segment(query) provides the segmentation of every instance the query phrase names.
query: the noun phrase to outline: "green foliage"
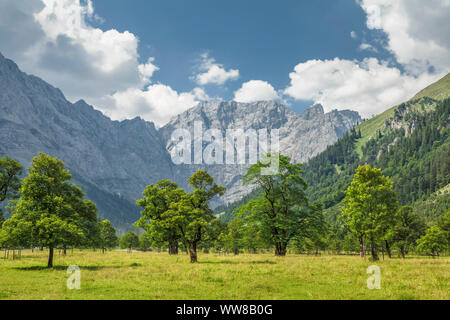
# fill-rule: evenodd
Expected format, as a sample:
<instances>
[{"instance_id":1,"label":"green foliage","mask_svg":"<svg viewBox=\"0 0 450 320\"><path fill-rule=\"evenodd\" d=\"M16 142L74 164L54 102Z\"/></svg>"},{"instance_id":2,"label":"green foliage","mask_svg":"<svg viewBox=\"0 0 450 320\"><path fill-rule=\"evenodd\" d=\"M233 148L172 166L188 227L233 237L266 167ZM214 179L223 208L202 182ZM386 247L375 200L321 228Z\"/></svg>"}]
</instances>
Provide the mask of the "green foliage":
<instances>
[{"instance_id":1,"label":"green foliage","mask_svg":"<svg viewBox=\"0 0 450 320\"><path fill-rule=\"evenodd\" d=\"M440 216L450 208L450 194L448 193L440 194L442 193L435 193L426 199L422 200L416 201L413 205L414 212L423 219L424 219L427 224L431 224L439 219Z\"/></svg>"},{"instance_id":2,"label":"green foliage","mask_svg":"<svg viewBox=\"0 0 450 320\"><path fill-rule=\"evenodd\" d=\"M115 229L109 220L104 220L100 222L100 246L103 250L108 249L115 248L118 244L118 238L116 234L116 230Z\"/></svg>"},{"instance_id":3,"label":"green foliage","mask_svg":"<svg viewBox=\"0 0 450 320\"><path fill-rule=\"evenodd\" d=\"M20 186L20 182L19 177L22 172L23 168L21 164L9 157L0 158L0 204L4 201L8 199L13 199L18 197L18 193Z\"/></svg>"},{"instance_id":4,"label":"green foliage","mask_svg":"<svg viewBox=\"0 0 450 320\"><path fill-rule=\"evenodd\" d=\"M419 252L428 255L435 257L440 255L444 251L448 248L448 241L447 236L444 231L437 226L433 226L428 228L425 235L418 240L417 243L418 244L417 248Z\"/></svg>"},{"instance_id":5,"label":"green foliage","mask_svg":"<svg viewBox=\"0 0 450 320\"><path fill-rule=\"evenodd\" d=\"M224 246L223 241L220 240L220 236L228 229L227 223L218 219L213 219L210 224L206 229L204 234L202 238L202 241L199 246L203 248L206 253L212 248L219 250L223 249Z\"/></svg>"},{"instance_id":6,"label":"green foliage","mask_svg":"<svg viewBox=\"0 0 450 320\"><path fill-rule=\"evenodd\" d=\"M390 238L399 249L401 256L404 258L407 253L415 246L416 242L420 237L424 235L426 226L423 220L414 213L412 207L405 206L400 208L396 214L395 223L390 230Z\"/></svg>"},{"instance_id":7,"label":"green foliage","mask_svg":"<svg viewBox=\"0 0 450 320\"><path fill-rule=\"evenodd\" d=\"M11 209L12 215L2 226L3 240L10 246L24 247L29 246L41 246L50 248L48 266L53 267L53 248L60 246L85 246L92 245L98 235L97 211L94 203L88 200L83 200L84 195L79 187L68 183L72 175L65 169L62 160L40 153L38 157L33 158L28 177L24 178L20 191L20 198Z\"/></svg>"},{"instance_id":8,"label":"green foliage","mask_svg":"<svg viewBox=\"0 0 450 320\"><path fill-rule=\"evenodd\" d=\"M248 169L247 173L243 176L244 185L253 185L262 191L258 199L251 200L239 209L239 217L245 219L245 223L257 227L261 229L261 234L265 235L275 246L275 255L285 255L288 243L295 237L303 236L308 232L305 230L317 230L318 225L316 216L321 217L320 207L316 206L310 206L304 192L306 188L307 184L301 176L304 172L302 169L302 164L292 164L287 156L279 155L279 169L276 174L268 175L263 175L263 170L270 165L259 161ZM268 155L269 158L274 155Z\"/></svg>"},{"instance_id":9,"label":"green foliage","mask_svg":"<svg viewBox=\"0 0 450 320\"><path fill-rule=\"evenodd\" d=\"M436 106L426 112L414 109L418 102L412 102L401 105L396 109L391 109L390 116L385 118L382 122L382 129L381 136L374 136L364 144L359 155L356 149L361 140L359 129L362 129L362 138L366 135L363 129L365 123L348 133L335 144L327 148L327 150L310 160L305 167L305 179L310 184L306 194L310 200L320 202L324 204L325 209L330 208L340 203L344 197L343 191L349 186L356 168L361 165L368 164L382 169L384 175L389 176L394 183L394 188L402 205L414 205L415 212L431 222L444 212L448 206L439 199L440 204L428 203L427 200L437 191L446 186L449 182L450 168L448 164L448 155L450 151L449 127L450 107L450 99L440 102L423 98L423 105L424 111L430 103ZM386 121L396 121L404 127L396 130L384 126ZM411 134L404 131L406 127L414 128ZM432 214L425 206L432 207ZM417 209L416 204L423 207Z\"/></svg>"},{"instance_id":10,"label":"green foliage","mask_svg":"<svg viewBox=\"0 0 450 320\"><path fill-rule=\"evenodd\" d=\"M205 233L212 223L216 219L213 214L213 210L210 209L209 203L211 199L218 195L223 195L225 188L214 183L214 179L205 171L199 170L189 178L189 186L193 188L192 192L182 195L180 201L172 204L167 221L168 226L175 226L179 231L182 239L185 245L189 250L191 261L193 263L197 262L197 246L202 240Z\"/></svg>"},{"instance_id":11,"label":"green foliage","mask_svg":"<svg viewBox=\"0 0 450 320\"><path fill-rule=\"evenodd\" d=\"M129 231L129 232L122 236L119 243L121 249L127 249L130 251L133 249L139 248L140 244L139 238L135 232Z\"/></svg>"},{"instance_id":12,"label":"green foliage","mask_svg":"<svg viewBox=\"0 0 450 320\"><path fill-rule=\"evenodd\" d=\"M381 169L373 168L369 165L359 166L356 171L355 176L350 186L345 192L346 196L343 201L344 205L342 212L342 216L348 227L359 239L368 238L371 244L372 259L377 260L378 258L376 246L376 241L384 237L389 227L394 221L397 208L397 200L392 181L388 178L382 175Z\"/></svg>"},{"instance_id":13,"label":"green foliage","mask_svg":"<svg viewBox=\"0 0 450 320\"><path fill-rule=\"evenodd\" d=\"M447 242L450 247L450 209L447 209L446 213L440 217L440 218L437 223L437 226L443 231L446 236Z\"/></svg>"},{"instance_id":14,"label":"green foliage","mask_svg":"<svg viewBox=\"0 0 450 320\"><path fill-rule=\"evenodd\" d=\"M179 229L175 223L173 223L170 209L172 204L179 202L185 193L183 189L178 188L177 184L168 180L161 180L155 185L148 186L143 192L144 198L137 201L138 205L145 209L141 212L141 217L135 224L135 226L145 229L152 242L162 244L168 242L170 254L178 254L178 242L181 237Z\"/></svg>"},{"instance_id":15,"label":"green foliage","mask_svg":"<svg viewBox=\"0 0 450 320\"><path fill-rule=\"evenodd\" d=\"M143 233L139 239L139 247L140 249L145 251L150 249L151 248L153 243L152 240L152 236L148 233Z\"/></svg>"}]
</instances>

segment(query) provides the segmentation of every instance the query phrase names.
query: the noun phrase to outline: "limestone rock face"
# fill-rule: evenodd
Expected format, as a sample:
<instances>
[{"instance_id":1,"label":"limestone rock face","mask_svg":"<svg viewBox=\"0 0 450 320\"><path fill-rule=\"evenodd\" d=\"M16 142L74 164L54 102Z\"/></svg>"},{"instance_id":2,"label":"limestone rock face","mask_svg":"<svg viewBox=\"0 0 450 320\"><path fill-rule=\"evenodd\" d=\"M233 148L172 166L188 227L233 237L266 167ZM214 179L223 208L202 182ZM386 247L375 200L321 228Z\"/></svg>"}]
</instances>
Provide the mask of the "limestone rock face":
<instances>
[{"instance_id":1,"label":"limestone rock face","mask_svg":"<svg viewBox=\"0 0 450 320\"><path fill-rule=\"evenodd\" d=\"M80 185L90 199L96 202L101 216L109 219L117 226L125 226L137 220L139 209L134 205L145 187L162 179L172 179L187 189L187 178L199 168L207 169L218 183L227 187L227 193L216 204L238 200L250 189L241 185L241 178L249 165L176 165L172 162L170 154L174 146L170 139L173 131L178 128L193 129L194 122L200 121L204 129L218 129L225 135L226 129L268 129L279 129L281 152L289 156L296 162L305 162L341 137L362 119L354 111L333 111L325 114L321 105L315 105L300 115L273 101L264 101L253 103L221 102L204 102L175 117L166 125L158 130L153 123L138 118L122 121L113 121L82 100L75 103L68 102L62 92L37 77L23 73L13 61L5 59L0 53L0 157L7 155L19 161L26 167L40 151L62 159L73 176L74 182Z\"/></svg>"},{"instance_id":2,"label":"limestone rock face","mask_svg":"<svg viewBox=\"0 0 450 320\"><path fill-rule=\"evenodd\" d=\"M166 125L160 131L167 149L170 153L175 146L170 137L175 129L186 129L190 132L193 140L194 136L193 128L195 122L201 122L204 131L211 129L219 129L225 138L227 129L241 129L245 130L252 129L256 130L265 129L269 132L273 129L279 129L280 149L281 153L287 155L296 162L305 162L322 151L329 145L334 143L349 130L361 121L359 114L353 111L333 111L325 114L322 105L315 105L308 109L301 115L273 101L263 101L252 103L238 103L233 101L229 102L204 102L189 110L175 117ZM218 183L227 186L227 193L220 199L228 203L239 199L250 190L243 186L240 178L246 171L248 165L180 165L175 167L179 181L182 186L185 179L198 169L206 169L214 176Z\"/></svg>"},{"instance_id":3,"label":"limestone rock face","mask_svg":"<svg viewBox=\"0 0 450 320\"><path fill-rule=\"evenodd\" d=\"M135 219L139 212L134 203L146 186L161 179L172 177L172 164L164 147L159 133L153 123L137 118L120 122L111 120L81 100L73 104L66 100L62 92L38 78L21 72L15 63L0 56L0 156L8 155L19 161L26 167L30 164L32 158L42 152L61 159L72 174L75 182L81 185L89 198L96 202L103 216L109 218L117 224ZM131 212L118 212L118 207L120 211L131 210Z\"/></svg>"}]
</instances>

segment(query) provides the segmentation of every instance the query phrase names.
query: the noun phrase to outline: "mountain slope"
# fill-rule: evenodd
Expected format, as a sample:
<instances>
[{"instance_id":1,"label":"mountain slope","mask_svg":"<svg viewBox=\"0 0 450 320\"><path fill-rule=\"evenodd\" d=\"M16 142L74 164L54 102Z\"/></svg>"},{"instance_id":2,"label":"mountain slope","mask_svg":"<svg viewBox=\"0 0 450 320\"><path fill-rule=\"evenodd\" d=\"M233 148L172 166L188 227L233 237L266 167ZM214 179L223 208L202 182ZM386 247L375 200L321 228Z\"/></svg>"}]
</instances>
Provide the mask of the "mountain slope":
<instances>
[{"instance_id":1,"label":"mountain slope","mask_svg":"<svg viewBox=\"0 0 450 320\"><path fill-rule=\"evenodd\" d=\"M422 90L415 96L410 100L415 100L424 97L428 97L433 99L442 101L443 100L447 98L450 98L450 73L449 73L441 79Z\"/></svg>"},{"instance_id":2,"label":"mountain slope","mask_svg":"<svg viewBox=\"0 0 450 320\"><path fill-rule=\"evenodd\" d=\"M378 115L360 124L358 128L361 132L362 137L359 140L356 146L356 150L361 157L362 155L361 149L370 139L376 137L377 131L384 130L385 122L394 117L396 111L400 107L405 105L405 104L412 108L419 109L423 107L431 108L435 106L437 101L442 101L446 98L450 97L450 73L446 75L446 76L422 90L410 100L404 103L389 109Z\"/></svg>"},{"instance_id":3,"label":"mountain slope","mask_svg":"<svg viewBox=\"0 0 450 320\"><path fill-rule=\"evenodd\" d=\"M450 99L441 101L422 96L392 108L368 121L363 122L321 153L309 160L304 168L306 172L305 177L309 184L307 191L308 197L312 200L323 204L328 214L328 220L334 221L339 213L339 207L344 196L343 192L350 184L357 166L367 163L382 168L384 174L392 178L401 203L405 205L412 205L419 214L428 222L432 221L448 208L450 175ZM242 200L227 206L218 207L216 213L222 213L223 220L232 220L232 211L258 194L255 192ZM442 85L449 76L427 88L434 98L445 96L450 90L450 85Z\"/></svg>"},{"instance_id":4,"label":"mountain slope","mask_svg":"<svg viewBox=\"0 0 450 320\"><path fill-rule=\"evenodd\" d=\"M166 151L161 142L159 134L154 125L138 118L121 122L113 121L82 101L73 104L67 101L61 91L51 86L40 79L21 72L15 63L0 56L0 142L0 156L9 155L27 166L38 152L43 152L62 159L74 177L74 181L82 186L87 192L87 196L96 202L102 216L111 219L117 225L124 226L137 217L138 212L134 202L146 185L171 175L171 164Z\"/></svg>"},{"instance_id":5,"label":"mountain slope","mask_svg":"<svg viewBox=\"0 0 450 320\"><path fill-rule=\"evenodd\" d=\"M323 150L360 121L359 115L351 111L335 111L325 114L319 105L308 110L301 116L274 102L261 102L250 104L239 104L235 102L203 103L176 117L163 128L157 130L153 123L138 118L122 121L113 121L81 100L75 103L67 101L62 92L37 77L23 73L13 61L6 59L0 53L0 142L0 157L7 155L19 161L26 167L40 151L62 159L72 174L74 182L81 186L89 198L97 204L100 216L109 219L122 230L128 228L139 217L139 209L135 204L145 187L162 179L172 179L185 188L187 179L199 166L173 165L169 152L171 148L169 138L175 128L191 124L197 120L202 121L205 129L217 128L223 131L229 128L255 128L280 129L282 150L298 161L304 161ZM201 168L208 169L218 183L229 187L225 201L239 198L249 190L240 186L240 179L247 166L228 166L216 165Z\"/></svg>"},{"instance_id":6,"label":"mountain slope","mask_svg":"<svg viewBox=\"0 0 450 320\"><path fill-rule=\"evenodd\" d=\"M233 102L204 102L172 119L169 123L160 130L162 136L168 150L172 150L174 146L170 139L172 133L175 129L184 128L189 130L193 136L194 122L200 122L204 130L213 129L219 129L225 138L227 129L259 130L264 129L268 130L279 129L280 152L291 157L296 162L304 162L322 151L330 144L336 141L362 120L356 111L333 111L325 114L322 105L316 105L310 108L300 115L273 101L263 101L252 103L239 103ZM243 187L240 178L246 172L248 165L186 165L175 167L177 182L186 187L185 182L189 176L198 169L204 169L211 173L219 183L225 185L228 190L221 200L227 203L236 201L249 192L248 187Z\"/></svg>"}]
</instances>

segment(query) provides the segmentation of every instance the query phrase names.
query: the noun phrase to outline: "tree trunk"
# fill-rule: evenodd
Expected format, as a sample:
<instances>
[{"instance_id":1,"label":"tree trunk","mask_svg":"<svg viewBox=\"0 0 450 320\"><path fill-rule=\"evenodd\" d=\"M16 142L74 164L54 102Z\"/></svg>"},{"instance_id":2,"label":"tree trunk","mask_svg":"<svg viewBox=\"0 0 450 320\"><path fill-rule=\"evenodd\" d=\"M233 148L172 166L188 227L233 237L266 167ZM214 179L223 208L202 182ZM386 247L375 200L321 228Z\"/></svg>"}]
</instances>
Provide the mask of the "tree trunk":
<instances>
[{"instance_id":1,"label":"tree trunk","mask_svg":"<svg viewBox=\"0 0 450 320\"><path fill-rule=\"evenodd\" d=\"M192 243L190 244L189 245L190 261L192 263L197 263L197 250L196 243Z\"/></svg>"},{"instance_id":2,"label":"tree trunk","mask_svg":"<svg viewBox=\"0 0 450 320\"><path fill-rule=\"evenodd\" d=\"M374 261L378 261L379 259L377 251L376 252L375 241L373 235L371 237L371 252L372 260Z\"/></svg>"},{"instance_id":3,"label":"tree trunk","mask_svg":"<svg viewBox=\"0 0 450 320\"><path fill-rule=\"evenodd\" d=\"M102 252L104 255L105 251L105 248L103 246L102 248Z\"/></svg>"},{"instance_id":4,"label":"tree trunk","mask_svg":"<svg viewBox=\"0 0 450 320\"><path fill-rule=\"evenodd\" d=\"M48 264L48 268L52 268L53 266L53 261L54 249L53 247L49 247L49 253Z\"/></svg>"},{"instance_id":5,"label":"tree trunk","mask_svg":"<svg viewBox=\"0 0 450 320\"><path fill-rule=\"evenodd\" d=\"M363 236L361 236L357 239L359 240L360 250L360 257L363 258L365 257L365 253L363 240Z\"/></svg>"},{"instance_id":6,"label":"tree trunk","mask_svg":"<svg viewBox=\"0 0 450 320\"><path fill-rule=\"evenodd\" d=\"M286 256L286 253L287 243L279 242L278 241L275 245L275 255L278 256Z\"/></svg>"},{"instance_id":7,"label":"tree trunk","mask_svg":"<svg viewBox=\"0 0 450 320\"><path fill-rule=\"evenodd\" d=\"M239 255L239 249L238 248L234 248L233 252L234 250L234 255Z\"/></svg>"},{"instance_id":8,"label":"tree trunk","mask_svg":"<svg viewBox=\"0 0 450 320\"><path fill-rule=\"evenodd\" d=\"M64 246L63 249L63 255L65 256L67 252L66 246Z\"/></svg>"},{"instance_id":9,"label":"tree trunk","mask_svg":"<svg viewBox=\"0 0 450 320\"><path fill-rule=\"evenodd\" d=\"M404 260L405 258L405 250L403 244L400 248L401 256Z\"/></svg>"},{"instance_id":10,"label":"tree trunk","mask_svg":"<svg viewBox=\"0 0 450 320\"><path fill-rule=\"evenodd\" d=\"M169 239L169 254L172 255L177 255L178 253L178 241L176 240L171 239L170 241Z\"/></svg>"},{"instance_id":11,"label":"tree trunk","mask_svg":"<svg viewBox=\"0 0 450 320\"><path fill-rule=\"evenodd\" d=\"M387 254L389 258L392 258L390 246L388 240L385 240L385 245Z\"/></svg>"}]
</instances>

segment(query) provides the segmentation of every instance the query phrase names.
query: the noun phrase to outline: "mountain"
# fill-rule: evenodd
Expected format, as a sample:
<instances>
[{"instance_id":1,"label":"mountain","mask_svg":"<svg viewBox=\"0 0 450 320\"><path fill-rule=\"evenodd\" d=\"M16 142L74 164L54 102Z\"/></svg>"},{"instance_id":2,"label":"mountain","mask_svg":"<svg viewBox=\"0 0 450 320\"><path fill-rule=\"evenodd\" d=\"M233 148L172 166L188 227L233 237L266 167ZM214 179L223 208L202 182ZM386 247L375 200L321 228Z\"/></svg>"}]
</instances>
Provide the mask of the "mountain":
<instances>
[{"instance_id":1,"label":"mountain","mask_svg":"<svg viewBox=\"0 0 450 320\"><path fill-rule=\"evenodd\" d=\"M174 130L186 128L193 134L194 122L201 122L203 130L214 129L219 129L225 138L227 129L252 129L256 130L265 129L269 132L274 129L279 129L280 152L290 157L296 162L305 162L322 151L331 143L336 141L349 130L361 121L359 114L353 111L332 111L325 114L322 105L315 105L308 109L301 115L273 101L263 101L252 103L239 103L233 102L203 102L191 109L175 117L166 125L160 131L167 149L169 152L175 147L171 141L171 135ZM248 165L180 165L175 169L177 172L175 180L185 187L185 182L190 175L199 169L204 169L211 173L219 183L227 186L227 193L220 199L226 203L238 200L249 191L248 187L242 186L241 177L248 169Z\"/></svg>"},{"instance_id":2,"label":"mountain","mask_svg":"<svg viewBox=\"0 0 450 320\"><path fill-rule=\"evenodd\" d=\"M450 120L450 74L427 88L410 100L392 108L373 118L365 121L348 132L342 138L308 161L304 168L306 172L305 177L309 185L307 192L309 199L323 204L331 221L336 221L344 194L343 191L350 185L356 168L360 165L369 164L381 168L384 174L392 179L401 204L413 206L416 212L428 222L433 221L447 209L450 203L450 132L449 128ZM225 221L233 218L232 212L238 207L257 195L256 191L240 200L227 206L220 206L216 210Z\"/></svg>"},{"instance_id":3,"label":"mountain","mask_svg":"<svg viewBox=\"0 0 450 320\"><path fill-rule=\"evenodd\" d=\"M428 97L437 100L443 100L447 98L450 98L450 73L449 73L441 79L421 91L414 97L410 100L416 100L423 97Z\"/></svg>"},{"instance_id":4,"label":"mountain","mask_svg":"<svg viewBox=\"0 0 450 320\"><path fill-rule=\"evenodd\" d=\"M362 120L354 111L333 111L325 114L321 105L314 106L300 115L275 102L261 102L246 104L231 102L204 102L175 117L165 126L158 130L153 123L138 118L122 121L113 121L82 100L72 103L67 100L61 91L35 76L23 73L15 63L0 54L0 142L0 156L7 155L19 161L26 167L40 151L62 159L72 174L74 182L82 187L88 197L98 205L100 216L110 219L117 228L124 230L139 217L139 208L134 204L145 187L162 179L171 179L186 188L186 180L196 170L198 166L174 165L169 154L173 146L170 142L171 133L177 128L190 128L194 121L201 121L204 129L215 128L224 132L228 128L255 129L279 129L281 150L297 161L306 161L340 138L351 128ZM219 184L226 185L229 189L223 201L234 201L249 191L241 186L240 179L247 167L236 165L224 166L199 166L207 169Z\"/></svg>"},{"instance_id":5,"label":"mountain","mask_svg":"<svg viewBox=\"0 0 450 320\"><path fill-rule=\"evenodd\" d=\"M160 136L153 123L137 118L120 122L111 120L81 100L73 104L67 101L61 91L55 88L38 78L21 72L14 62L0 56L0 142L0 156L9 155L27 167L33 158L40 151L62 159L72 174L75 182L81 185L90 199L96 202L102 215L117 225L123 226L139 217L139 212L134 203L145 186L172 175L171 162L161 140Z\"/></svg>"}]
</instances>

